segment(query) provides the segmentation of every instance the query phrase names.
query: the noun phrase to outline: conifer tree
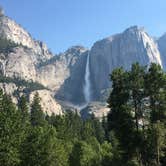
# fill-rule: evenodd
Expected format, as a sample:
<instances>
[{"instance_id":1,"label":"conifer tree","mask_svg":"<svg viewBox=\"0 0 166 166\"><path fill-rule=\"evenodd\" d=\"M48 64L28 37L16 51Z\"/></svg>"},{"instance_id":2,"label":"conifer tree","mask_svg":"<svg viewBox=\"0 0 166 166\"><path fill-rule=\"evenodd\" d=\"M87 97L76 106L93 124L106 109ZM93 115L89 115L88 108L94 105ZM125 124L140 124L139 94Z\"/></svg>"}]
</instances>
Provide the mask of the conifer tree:
<instances>
[{"instance_id":1,"label":"conifer tree","mask_svg":"<svg viewBox=\"0 0 166 166\"><path fill-rule=\"evenodd\" d=\"M33 101L31 105L31 122L32 126L42 126L46 123L45 118L45 116L42 110L42 108L40 104L40 100L39 95L37 92L34 96Z\"/></svg>"},{"instance_id":2,"label":"conifer tree","mask_svg":"<svg viewBox=\"0 0 166 166\"><path fill-rule=\"evenodd\" d=\"M4 94L2 99L1 97L1 102L0 119L0 165L7 166L15 166L19 165L20 161L20 147L22 143L24 137L24 133L23 131L21 117L20 113L16 108L16 107L12 102L10 97L6 95L5 96ZM2 93L1 96L2 97Z\"/></svg>"},{"instance_id":3,"label":"conifer tree","mask_svg":"<svg viewBox=\"0 0 166 166\"><path fill-rule=\"evenodd\" d=\"M122 159L124 163L132 159L135 153L134 138L135 140L135 125L133 120L132 109L132 108L129 103L130 93L129 74L130 73L126 72L121 68L114 70L111 75L112 82L112 86L113 88L108 101L109 106L111 110L108 116L108 126L109 131L113 130L115 134L116 135L114 136L118 138L120 145L119 143L120 148L123 152L123 159Z\"/></svg>"},{"instance_id":4,"label":"conifer tree","mask_svg":"<svg viewBox=\"0 0 166 166\"><path fill-rule=\"evenodd\" d=\"M153 162L155 166L159 166L161 165L160 161L166 147L166 140L165 142L166 134L166 126L164 126L164 125L166 121L166 91L165 87L166 83L166 76L165 74L159 65L155 64L151 64L151 65L145 77L145 82L146 94L149 99L149 107L150 117L148 131L152 131L148 133L150 133L149 140L148 140L151 144L150 149L147 154L148 158L150 155L152 151L154 155L150 157Z\"/></svg>"},{"instance_id":5,"label":"conifer tree","mask_svg":"<svg viewBox=\"0 0 166 166\"><path fill-rule=\"evenodd\" d=\"M26 98L23 94L23 97L22 95L19 101L18 106L21 112L22 120L22 121L25 126L25 128L29 126L30 120L30 116L28 103Z\"/></svg>"},{"instance_id":6,"label":"conifer tree","mask_svg":"<svg viewBox=\"0 0 166 166\"><path fill-rule=\"evenodd\" d=\"M34 165L43 166L67 166L68 159L67 156L66 152L65 152L63 144L56 138L56 134L55 129L49 126L39 127L41 126L36 126L32 128L30 133L24 143L22 149L22 161L21 165L24 166L36 166Z\"/></svg>"},{"instance_id":7,"label":"conifer tree","mask_svg":"<svg viewBox=\"0 0 166 166\"><path fill-rule=\"evenodd\" d=\"M142 165L143 160L142 162L141 146L143 141L145 124L144 105L144 100L145 96L144 89L144 83L145 71L145 67L140 66L138 63L132 64L131 71L129 71L129 77L130 87L129 85L130 93L130 101L129 101L133 109L134 116L135 122L136 133L135 134L135 140L137 140L135 145L136 147L136 156L140 166L141 165ZM142 122L142 124L139 124L140 119Z\"/></svg>"},{"instance_id":8,"label":"conifer tree","mask_svg":"<svg viewBox=\"0 0 166 166\"><path fill-rule=\"evenodd\" d=\"M95 160L97 159L96 156L96 155L92 147L84 141L79 141L75 143L73 147L72 152L70 156L69 162L70 164L68 165L72 166L76 166L74 165L81 166L96 166L94 165L99 166L94 163L96 163Z\"/></svg>"}]
</instances>

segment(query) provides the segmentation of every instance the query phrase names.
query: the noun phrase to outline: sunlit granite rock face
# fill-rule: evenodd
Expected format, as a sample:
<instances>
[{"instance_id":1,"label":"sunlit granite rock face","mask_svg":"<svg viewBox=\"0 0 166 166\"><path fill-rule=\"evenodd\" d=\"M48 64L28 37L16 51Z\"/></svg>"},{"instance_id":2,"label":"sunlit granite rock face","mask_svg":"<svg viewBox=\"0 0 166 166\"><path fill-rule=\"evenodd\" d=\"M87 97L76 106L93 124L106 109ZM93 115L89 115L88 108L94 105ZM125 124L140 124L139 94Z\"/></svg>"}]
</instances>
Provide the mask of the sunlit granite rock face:
<instances>
[{"instance_id":1,"label":"sunlit granite rock face","mask_svg":"<svg viewBox=\"0 0 166 166\"><path fill-rule=\"evenodd\" d=\"M51 59L46 63L42 64L37 70L38 76L38 81L42 83L44 85L50 88L55 91L59 91L65 83L65 81L73 76L73 68L78 65L81 55L86 51L88 50L83 47L79 46L76 46L72 47L65 52L61 54L56 56ZM78 71L81 67L84 67L84 65L79 65L77 68ZM74 85L75 85L78 83L76 80Z\"/></svg>"},{"instance_id":2,"label":"sunlit granite rock face","mask_svg":"<svg viewBox=\"0 0 166 166\"><path fill-rule=\"evenodd\" d=\"M39 60L43 61L48 59L52 57L52 55L47 48L47 46L42 42L34 40L29 33L14 21L6 16L2 15L0 15L0 37L5 38L14 42L15 43L20 44L24 46L33 50L36 54L40 55Z\"/></svg>"},{"instance_id":3,"label":"sunlit granite rock face","mask_svg":"<svg viewBox=\"0 0 166 166\"><path fill-rule=\"evenodd\" d=\"M130 69L131 65L135 62L139 62L142 65L148 65L153 62L162 65L161 57L156 44L153 40L142 28L137 28L139 27L135 26L124 31L123 33L112 36L97 42L94 44L90 52L90 59L91 77L92 75L91 80L93 87L93 98L97 100L100 96L100 94L101 90L106 89L110 86L109 75L112 71L114 69L118 67L122 67L125 69Z\"/></svg>"},{"instance_id":4,"label":"sunlit granite rock face","mask_svg":"<svg viewBox=\"0 0 166 166\"><path fill-rule=\"evenodd\" d=\"M79 93L79 95L82 95L82 102L84 98L82 92L82 87L84 83L83 80L84 76L84 68L86 61L86 57L82 55L88 50L81 46L76 46L72 47L65 52L58 55L53 56L49 51L44 43L34 40L29 33L14 21L7 17L2 14L0 17L0 37L9 40L19 45L6 54L0 53L0 72L3 76L23 79L29 81L38 82L45 86L53 91L58 98L66 100L74 101L74 94Z\"/></svg>"},{"instance_id":5,"label":"sunlit granite rock face","mask_svg":"<svg viewBox=\"0 0 166 166\"><path fill-rule=\"evenodd\" d=\"M85 107L82 109L80 113L83 119L87 119L88 118L92 116L90 115L94 115L94 116L99 118L101 121L103 117L107 116L107 114L108 114L110 110L107 105L107 103L103 102L92 102L90 103Z\"/></svg>"},{"instance_id":6,"label":"sunlit granite rock face","mask_svg":"<svg viewBox=\"0 0 166 166\"><path fill-rule=\"evenodd\" d=\"M50 91L46 90L39 90L32 92L29 97L31 103L33 100L33 98L36 93L38 93L41 100L40 101L41 106L44 112L49 115L53 114L56 115L62 115L63 113L63 111L61 105L57 102L56 102L54 98L54 94Z\"/></svg>"},{"instance_id":7,"label":"sunlit granite rock face","mask_svg":"<svg viewBox=\"0 0 166 166\"><path fill-rule=\"evenodd\" d=\"M29 93L28 96L24 93L25 89L25 87L24 86L20 87L13 83L0 83L0 88L7 94L11 96L12 101L16 104L17 104L19 99L18 97L24 95L26 95L29 99L30 103L32 103L34 95L37 93L38 93L41 100L40 99L40 103L42 107L43 111L49 115L51 115L53 112L56 115L62 115L63 113L63 109L59 103L54 99L54 95L53 92L45 89L41 90L36 90ZM30 104L29 107L30 109Z\"/></svg>"},{"instance_id":8,"label":"sunlit granite rock face","mask_svg":"<svg viewBox=\"0 0 166 166\"><path fill-rule=\"evenodd\" d=\"M0 87L3 91L5 93L11 96L12 101L16 104L18 103L18 102L17 98L13 95L16 90L17 92L18 88L14 83L0 83Z\"/></svg>"},{"instance_id":9,"label":"sunlit granite rock face","mask_svg":"<svg viewBox=\"0 0 166 166\"><path fill-rule=\"evenodd\" d=\"M0 10L0 38L7 39L18 44L7 53L0 52L0 74L7 77L18 78L29 81L38 82L46 87L45 91L39 91L42 98L42 105L49 114L53 112L58 114L62 113L60 106L57 102L64 103L69 103L69 105L81 105L85 104L85 95L83 91L85 84L85 76L87 60L89 54L89 73L91 92L92 101L100 101L104 92L112 86L109 80L109 75L114 68L121 67L128 70L134 62L138 62L142 65L148 65L152 62L160 64L166 70L166 35L163 36L156 41L147 34L143 28L139 28L136 26L126 29L123 33L117 34L94 43L93 47L89 50L81 46L75 46L58 55L54 55L48 50L46 45L42 42L34 40L29 33L14 21L4 15L4 13ZM2 87L5 90L9 89L4 87L9 87L10 92L14 91L16 87L14 85L0 84L6 86ZM97 108L94 102L90 112ZM98 111L95 116L102 115ZM32 92L32 96L36 92ZM103 110L101 106L99 110ZM57 109L57 113L53 111Z\"/></svg>"},{"instance_id":10,"label":"sunlit granite rock face","mask_svg":"<svg viewBox=\"0 0 166 166\"><path fill-rule=\"evenodd\" d=\"M16 47L18 48L14 48L13 51L8 54L4 60L3 64L4 64L3 70L4 69L3 73L8 77L18 77L22 79L28 80L32 80L35 81L36 79L35 61L33 58L34 54L31 50L25 49L22 47Z\"/></svg>"}]
</instances>

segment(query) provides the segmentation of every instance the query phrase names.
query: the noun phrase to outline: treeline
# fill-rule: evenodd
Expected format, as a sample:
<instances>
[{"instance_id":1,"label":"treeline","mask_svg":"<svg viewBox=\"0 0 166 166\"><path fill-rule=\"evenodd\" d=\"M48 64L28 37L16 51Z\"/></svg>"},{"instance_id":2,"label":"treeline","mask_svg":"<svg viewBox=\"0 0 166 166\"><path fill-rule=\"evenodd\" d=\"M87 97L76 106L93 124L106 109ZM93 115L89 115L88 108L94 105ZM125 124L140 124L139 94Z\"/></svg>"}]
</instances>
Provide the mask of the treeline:
<instances>
[{"instance_id":1,"label":"treeline","mask_svg":"<svg viewBox=\"0 0 166 166\"><path fill-rule=\"evenodd\" d=\"M107 164L108 160L107 159L111 160L112 156L113 156L111 144L105 141L105 133L101 123L93 117L85 121L82 120L80 116L76 113L69 112L61 116L48 116L43 113L40 103L40 99L37 93L35 96L31 105L30 112L26 98L22 96L18 104L18 107L12 103L11 98L5 94L4 95L1 89L0 94L0 165L5 166L64 166L103 165Z\"/></svg>"},{"instance_id":2,"label":"treeline","mask_svg":"<svg viewBox=\"0 0 166 166\"><path fill-rule=\"evenodd\" d=\"M25 93L29 93L33 91L38 90L47 89L48 91L48 88L37 82L31 81L33 80L28 81L20 78L16 76L15 75L12 79L12 77L8 77L4 76L1 74L0 75L0 83L14 83L16 86L21 87L25 87L24 90Z\"/></svg>"},{"instance_id":3,"label":"treeline","mask_svg":"<svg viewBox=\"0 0 166 166\"><path fill-rule=\"evenodd\" d=\"M13 49L17 47L21 47L25 49L28 49L28 47L23 45L22 43L16 43L13 41L4 37L0 37L0 53L3 53L6 57L9 53L13 52Z\"/></svg>"},{"instance_id":4,"label":"treeline","mask_svg":"<svg viewBox=\"0 0 166 166\"><path fill-rule=\"evenodd\" d=\"M166 164L166 79L166 75L159 65L153 64L148 68L142 67L137 63L132 66L131 71L125 71L121 68L116 69L111 73L112 89L108 102L110 108L110 112L107 117L103 117L101 122L93 116L86 120L82 120L77 112L73 113L67 110L64 115L54 116L56 115L49 116L43 113L40 103L40 98L36 93L30 108L29 107L26 98L22 96L17 106L13 104L10 97L0 91L0 165L5 166L165 166Z\"/></svg>"}]
</instances>

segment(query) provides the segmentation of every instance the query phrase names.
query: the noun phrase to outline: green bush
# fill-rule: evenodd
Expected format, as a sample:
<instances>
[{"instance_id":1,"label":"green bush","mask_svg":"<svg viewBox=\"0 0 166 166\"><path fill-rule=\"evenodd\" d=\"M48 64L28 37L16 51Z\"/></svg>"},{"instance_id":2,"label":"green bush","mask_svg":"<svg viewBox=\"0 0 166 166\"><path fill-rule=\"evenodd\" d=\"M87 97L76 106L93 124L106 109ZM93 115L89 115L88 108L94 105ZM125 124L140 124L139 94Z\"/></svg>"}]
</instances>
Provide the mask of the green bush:
<instances>
[{"instance_id":1,"label":"green bush","mask_svg":"<svg viewBox=\"0 0 166 166\"><path fill-rule=\"evenodd\" d=\"M13 48L18 46L19 45L9 40L2 38L0 38L0 53L4 53L5 54L11 52Z\"/></svg>"}]
</instances>

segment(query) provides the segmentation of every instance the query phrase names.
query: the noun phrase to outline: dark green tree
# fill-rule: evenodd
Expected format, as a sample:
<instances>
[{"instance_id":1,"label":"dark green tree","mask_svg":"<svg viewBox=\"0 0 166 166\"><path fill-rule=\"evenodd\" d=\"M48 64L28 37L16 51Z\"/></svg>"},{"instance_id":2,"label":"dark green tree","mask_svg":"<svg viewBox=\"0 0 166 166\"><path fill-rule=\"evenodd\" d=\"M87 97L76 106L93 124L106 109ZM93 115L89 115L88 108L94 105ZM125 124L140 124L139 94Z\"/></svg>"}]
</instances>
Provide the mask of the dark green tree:
<instances>
[{"instance_id":1,"label":"dark green tree","mask_svg":"<svg viewBox=\"0 0 166 166\"><path fill-rule=\"evenodd\" d=\"M96 162L96 159L98 159L95 152L92 147L92 146L83 141L79 141L75 143L73 147L72 152L70 156L70 160L69 158L70 164L68 165L72 166L76 166L74 165L81 166L95 166Z\"/></svg>"},{"instance_id":2,"label":"dark green tree","mask_svg":"<svg viewBox=\"0 0 166 166\"><path fill-rule=\"evenodd\" d=\"M93 114L90 120L91 121L94 132L94 136L100 143L104 142L105 138L105 133L104 129L102 125L102 121L101 123L99 119L97 119Z\"/></svg>"},{"instance_id":3,"label":"dark green tree","mask_svg":"<svg viewBox=\"0 0 166 166\"><path fill-rule=\"evenodd\" d=\"M20 161L20 147L23 141L24 137L24 132L23 128L22 123L20 112L16 109L16 107L12 102L10 97L4 94L2 99L2 90L1 92L1 99L0 104L1 102L0 119L0 161L0 165L7 166L15 166L19 165Z\"/></svg>"},{"instance_id":4,"label":"dark green tree","mask_svg":"<svg viewBox=\"0 0 166 166\"><path fill-rule=\"evenodd\" d=\"M34 96L33 101L31 105L31 116L30 118L32 126L41 126L45 125L46 121L45 120L45 116L42 110L42 108L40 104L40 100L39 95L37 92Z\"/></svg>"},{"instance_id":5,"label":"dark green tree","mask_svg":"<svg viewBox=\"0 0 166 166\"><path fill-rule=\"evenodd\" d=\"M165 142L166 134L165 136L166 112L166 75L159 65L155 64L151 64L151 65L147 71L137 63L132 65L131 71L125 71L121 68L114 70L111 75L112 85L112 90L110 96L108 100L109 106L111 110L108 116L108 131L114 132L115 138L117 138L119 142L119 149L121 153L123 165L150 165L159 166L165 162L164 158L166 153Z\"/></svg>"},{"instance_id":6,"label":"dark green tree","mask_svg":"<svg viewBox=\"0 0 166 166\"><path fill-rule=\"evenodd\" d=\"M148 97L149 101L148 109L150 114L149 116L150 118L149 124L148 131L150 131L151 136L150 136L148 141L151 142L151 149L147 152L151 152L148 154L152 154L150 153L153 152L153 155L147 155L148 157L150 156L152 161L153 161L154 165L159 166L161 165L160 161L162 157L163 151L165 148L165 142L166 134L165 136L166 130L165 126L166 118L166 87L165 89L166 81L166 75L160 66L156 64L151 64L151 65L145 77L145 82L146 96Z\"/></svg>"},{"instance_id":7,"label":"dark green tree","mask_svg":"<svg viewBox=\"0 0 166 166\"><path fill-rule=\"evenodd\" d=\"M135 134L135 124L133 120L132 108L129 103L130 95L129 72L125 72L125 71L121 68L114 70L111 75L112 85L113 88L108 101L109 106L111 110L108 116L108 127L109 131L114 131L116 137L118 138L121 151L123 151L123 162L124 164L131 160L134 156L136 147L134 146Z\"/></svg>"},{"instance_id":8,"label":"dark green tree","mask_svg":"<svg viewBox=\"0 0 166 166\"><path fill-rule=\"evenodd\" d=\"M135 126L136 130L135 136L136 156L137 160L139 163L139 165L142 165L142 156L141 149L140 149L142 145L144 137L144 133L145 123L146 118L144 113L145 111L144 101L145 97L144 81L145 73L145 67L140 66L139 63L136 63L132 65L131 70L129 73L129 77L130 87L129 85L130 93L130 99L129 103L133 109ZM139 121L143 122L140 125Z\"/></svg>"},{"instance_id":9,"label":"dark green tree","mask_svg":"<svg viewBox=\"0 0 166 166\"><path fill-rule=\"evenodd\" d=\"M152 63L145 77L145 85L146 95L149 99L150 118L150 119L152 123L154 123L158 121L158 120L163 121L165 121L166 117L166 87L166 75L162 69L161 66L156 64Z\"/></svg>"},{"instance_id":10,"label":"dark green tree","mask_svg":"<svg viewBox=\"0 0 166 166\"><path fill-rule=\"evenodd\" d=\"M24 166L35 166L33 165L42 166L67 166L68 159L62 143L56 137L56 133L54 129L52 127L46 126L44 127L36 126L32 128L30 133L24 143L22 149L22 161L21 165Z\"/></svg>"},{"instance_id":11,"label":"dark green tree","mask_svg":"<svg viewBox=\"0 0 166 166\"><path fill-rule=\"evenodd\" d=\"M27 127L30 125L30 115L28 103L26 98L23 94L23 97L22 95L19 101L18 106L18 107L21 112L22 120L22 121L26 128Z\"/></svg>"}]
</instances>

